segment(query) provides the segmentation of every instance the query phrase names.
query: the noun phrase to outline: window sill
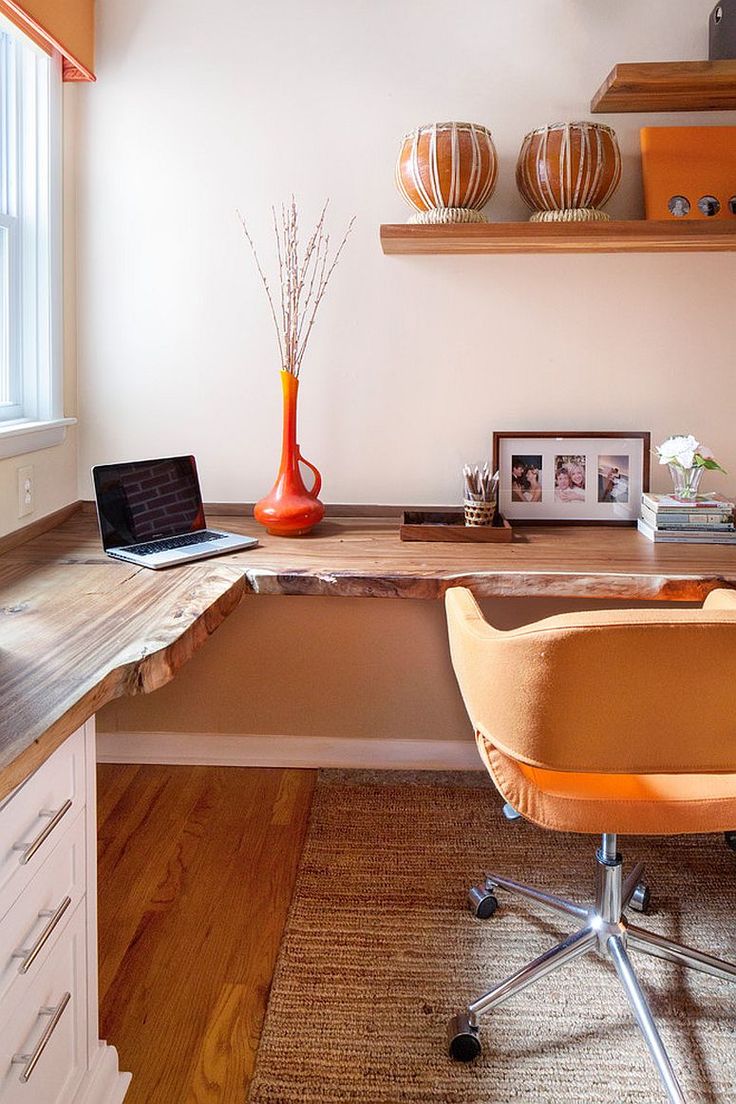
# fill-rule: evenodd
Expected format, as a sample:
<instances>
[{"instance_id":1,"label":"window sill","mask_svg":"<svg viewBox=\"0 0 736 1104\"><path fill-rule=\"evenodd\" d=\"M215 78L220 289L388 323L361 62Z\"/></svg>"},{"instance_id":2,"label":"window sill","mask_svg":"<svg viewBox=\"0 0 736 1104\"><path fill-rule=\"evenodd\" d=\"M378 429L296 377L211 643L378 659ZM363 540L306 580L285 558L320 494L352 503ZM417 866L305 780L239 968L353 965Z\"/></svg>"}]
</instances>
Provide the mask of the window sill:
<instances>
[{"instance_id":1,"label":"window sill","mask_svg":"<svg viewBox=\"0 0 736 1104\"><path fill-rule=\"evenodd\" d=\"M57 418L44 421L17 421L4 424L0 422L0 459L11 457L59 445L65 440L67 426L76 424L76 418Z\"/></svg>"}]
</instances>

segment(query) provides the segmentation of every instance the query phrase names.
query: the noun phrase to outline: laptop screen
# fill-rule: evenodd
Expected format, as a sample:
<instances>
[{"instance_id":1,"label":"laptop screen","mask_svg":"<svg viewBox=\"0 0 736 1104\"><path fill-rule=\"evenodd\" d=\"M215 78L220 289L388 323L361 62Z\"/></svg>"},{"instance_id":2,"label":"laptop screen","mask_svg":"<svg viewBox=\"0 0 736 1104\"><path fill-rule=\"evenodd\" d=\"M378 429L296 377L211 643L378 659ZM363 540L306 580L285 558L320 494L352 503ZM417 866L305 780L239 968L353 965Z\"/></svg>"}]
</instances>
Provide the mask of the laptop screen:
<instances>
[{"instance_id":1,"label":"laptop screen","mask_svg":"<svg viewBox=\"0 0 736 1104\"><path fill-rule=\"evenodd\" d=\"M206 525L194 456L180 457L95 466L93 474L102 541L105 550L202 530Z\"/></svg>"}]
</instances>

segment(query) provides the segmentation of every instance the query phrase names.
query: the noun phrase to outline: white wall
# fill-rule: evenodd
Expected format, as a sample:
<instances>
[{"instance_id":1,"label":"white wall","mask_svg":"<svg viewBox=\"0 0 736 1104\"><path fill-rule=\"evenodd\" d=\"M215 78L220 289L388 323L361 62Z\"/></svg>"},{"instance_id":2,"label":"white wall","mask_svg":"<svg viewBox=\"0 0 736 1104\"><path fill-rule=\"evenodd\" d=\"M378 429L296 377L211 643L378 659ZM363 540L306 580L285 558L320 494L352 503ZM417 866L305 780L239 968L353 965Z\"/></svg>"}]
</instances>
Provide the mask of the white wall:
<instances>
[{"instance_id":1,"label":"white wall","mask_svg":"<svg viewBox=\"0 0 736 1104\"><path fill-rule=\"evenodd\" d=\"M233 211L243 209L265 256L270 253L269 205L296 192L310 218L329 194L336 232L354 211L360 219L323 308L303 370L300 438L304 452L323 469L325 500L352 502L452 501L457 497L460 464L486 454L493 428L651 429L656 438L685 429L702 436L736 472L734 255L551 257L385 258L379 249L378 226L409 215L392 182L400 135L422 122L455 118L485 122L494 132L501 163L500 182L488 214L501 220L527 217L512 180L516 154L525 131L549 121L588 117L590 97L616 61L706 57L707 0L527 0L362 0L221 1L215 8L198 0L98 0L98 84L72 91L80 100L79 245L80 490L89 496L88 466L119 458L193 450L198 455L206 499L248 501L268 490L276 467L279 433L277 358L266 304ZM625 182L609 208L617 218L642 215L637 129L643 124L734 123L733 114L602 117L617 129L625 160Z\"/></svg>"}]
</instances>

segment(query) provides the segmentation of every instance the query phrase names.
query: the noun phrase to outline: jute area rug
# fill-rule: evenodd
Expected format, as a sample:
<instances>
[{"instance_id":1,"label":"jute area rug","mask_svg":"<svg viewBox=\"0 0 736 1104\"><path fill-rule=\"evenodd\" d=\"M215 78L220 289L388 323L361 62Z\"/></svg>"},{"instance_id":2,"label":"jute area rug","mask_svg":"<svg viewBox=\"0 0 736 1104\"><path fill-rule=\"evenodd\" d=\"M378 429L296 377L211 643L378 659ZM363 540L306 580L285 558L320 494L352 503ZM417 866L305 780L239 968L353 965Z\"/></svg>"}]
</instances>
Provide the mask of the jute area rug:
<instances>
[{"instance_id":1,"label":"jute area rug","mask_svg":"<svg viewBox=\"0 0 736 1104\"><path fill-rule=\"evenodd\" d=\"M592 888L594 839L562 835L503 820L500 801L485 774L437 775L325 771L320 776L298 882L274 980L250 1097L251 1104L434 1104L490 1104L496 1102L567 1104L658 1104L664 1097L611 966L595 955L568 965L511 1000L482 1020L483 1057L472 1065L455 1065L445 1054L445 1027L448 1016L566 935L565 919L505 895L501 909L489 921L476 921L465 907L466 890L489 868L586 902ZM624 861L645 860L654 909L642 922L662 933L736 961L736 860L719 835L670 839L623 838ZM634 960L689 1102L736 1102L736 986L637 954Z\"/></svg>"}]
</instances>

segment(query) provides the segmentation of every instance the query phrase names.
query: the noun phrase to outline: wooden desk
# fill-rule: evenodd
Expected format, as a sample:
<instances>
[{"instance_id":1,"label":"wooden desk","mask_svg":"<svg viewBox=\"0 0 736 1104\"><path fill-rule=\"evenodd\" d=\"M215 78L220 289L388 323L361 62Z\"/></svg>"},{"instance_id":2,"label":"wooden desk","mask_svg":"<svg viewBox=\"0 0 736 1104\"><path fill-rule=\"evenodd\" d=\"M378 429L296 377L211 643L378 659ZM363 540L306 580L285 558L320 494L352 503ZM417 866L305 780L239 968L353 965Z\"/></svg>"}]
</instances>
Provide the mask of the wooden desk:
<instances>
[{"instance_id":1,"label":"wooden desk","mask_svg":"<svg viewBox=\"0 0 736 1104\"><path fill-rule=\"evenodd\" d=\"M0 559L0 800L88 718L114 697L150 691L166 683L247 594L317 595L438 599L450 585L469 585L479 598L545 596L588 599L698 601L718 585L736 587L736 548L725 546L654 546L632 529L540 528L519 530L512 545L401 544L396 519L327 519L312 536L298 540L268 537L249 518L210 516L210 524L260 536L260 548L157 573L109 559L101 552L94 517L81 511L55 529L5 553Z\"/></svg>"}]
</instances>

